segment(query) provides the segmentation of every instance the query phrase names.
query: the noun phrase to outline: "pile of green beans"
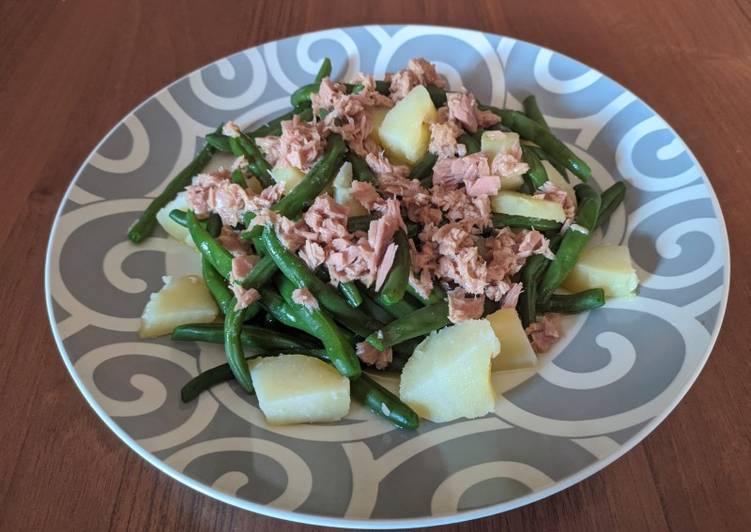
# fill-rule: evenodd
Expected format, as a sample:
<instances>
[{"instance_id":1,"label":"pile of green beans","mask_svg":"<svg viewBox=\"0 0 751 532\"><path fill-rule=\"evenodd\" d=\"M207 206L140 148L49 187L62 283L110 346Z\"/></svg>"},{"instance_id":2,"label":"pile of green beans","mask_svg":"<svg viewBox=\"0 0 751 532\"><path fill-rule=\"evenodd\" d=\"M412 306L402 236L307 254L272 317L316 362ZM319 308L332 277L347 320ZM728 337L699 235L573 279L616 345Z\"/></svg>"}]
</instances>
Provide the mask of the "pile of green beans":
<instances>
[{"instance_id":1,"label":"pile of green beans","mask_svg":"<svg viewBox=\"0 0 751 532\"><path fill-rule=\"evenodd\" d=\"M363 372L354 347L363 340L381 352L391 348L395 356L385 371L399 371L424 336L449 324L449 307L445 290L437 284L427 298L408 283L412 272L410 244L423 227L406 219L406 229L395 232L396 255L379 291L355 282L343 282L333 287L326 272L312 272L301 258L282 243L272 225L259 225L242 232L260 257L244 280L231 277L233 256L220 242L221 221L216 214L200 221L193 212L172 211L169 216L187 229L201 256L202 276L223 317L223 323L181 325L172 332L173 341L200 341L224 344L227 363L198 375L182 388L182 398L186 403L214 385L233 379L248 393L254 393L248 361L251 357L295 353L319 358L350 379L351 396L399 427L415 429L420 420L414 411ZM606 302L602 288L574 294L555 293L579 259L594 230L606 223L625 198L627 186L619 181L600 194L586 183L575 186L578 204L573 224L565 226L552 220L493 212L491 225L484 234L503 228L538 230L546 234L554 259L532 254L514 280L524 285L516 307L524 327L536 322L540 313L577 313L598 308ZM249 172L265 187L273 185L271 167L254 139L282 135L282 123L297 116L304 123L314 119L311 99L332 72L331 60L324 59L312 83L300 87L290 95L292 110L254 129L232 136L224 135L221 126L205 136L203 147L192 161L173 178L128 231L128 239L139 244L153 232L157 214L207 166L215 153L224 152L247 158ZM534 95L523 99L523 112L479 104L479 108L496 114L502 122L487 129L516 132L522 139L522 159L529 167L520 191L532 194L549 181L545 160L568 181L570 172L584 182L591 176L591 168L552 133ZM297 185L270 208L275 212L294 221L330 186L344 160L351 162L354 179L378 186L378 178L363 157L350 150L341 135L329 134L324 154ZM430 189L437 155L428 151L410 170L409 177ZM244 290L258 289L261 299L241 309L228 282L235 282ZM462 132L457 139L471 155L480 151L483 129ZM367 232L376 217L369 215L348 218L349 232ZM313 308L296 302L293 295L296 289L309 289L320 307ZM447 91L434 86L425 86L435 107L447 104ZM234 170L230 181L247 189L247 171ZM377 80L374 88L383 95L390 94L390 82ZM363 91L364 84L343 84L349 95ZM500 304L487 300L484 314L495 311ZM249 228L255 214L249 211L242 222ZM265 313L254 321L264 326L248 324L261 310Z\"/></svg>"}]
</instances>

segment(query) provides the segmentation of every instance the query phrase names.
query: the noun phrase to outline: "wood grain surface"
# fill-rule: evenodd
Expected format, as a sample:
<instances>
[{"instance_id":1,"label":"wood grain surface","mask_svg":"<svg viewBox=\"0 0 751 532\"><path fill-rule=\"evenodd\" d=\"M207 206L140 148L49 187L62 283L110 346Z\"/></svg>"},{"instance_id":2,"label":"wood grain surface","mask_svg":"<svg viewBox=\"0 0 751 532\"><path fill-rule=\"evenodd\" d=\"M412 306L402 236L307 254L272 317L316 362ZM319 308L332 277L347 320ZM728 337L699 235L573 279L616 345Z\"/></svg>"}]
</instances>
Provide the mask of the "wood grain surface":
<instances>
[{"instance_id":1,"label":"wood grain surface","mask_svg":"<svg viewBox=\"0 0 751 532\"><path fill-rule=\"evenodd\" d=\"M206 63L252 45L310 30L367 23L426 23L462 26L533 41L570 55L598 69L633 90L672 124L702 162L722 203L732 243L732 291L726 319L710 361L685 399L656 431L623 458L591 478L544 501L501 515L446 528L452 530L555 530L578 531L629 530L751 530L751 355L748 318L751 307L751 248L745 240L751 226L751 104L751 4L747 1L616 0L522 1L297 1L291 0L214 2L69 0L52 2L0 0L0 176L3 198L0 219L0 530L43 530L269 530L292 531L313 529L237 510L188 489L147 464L105 427L79 394L60 360L47 323L42 282L45 247L54 212L72 176L89 152L123 115L162 86Z\"/></svg>"}]
</instances>

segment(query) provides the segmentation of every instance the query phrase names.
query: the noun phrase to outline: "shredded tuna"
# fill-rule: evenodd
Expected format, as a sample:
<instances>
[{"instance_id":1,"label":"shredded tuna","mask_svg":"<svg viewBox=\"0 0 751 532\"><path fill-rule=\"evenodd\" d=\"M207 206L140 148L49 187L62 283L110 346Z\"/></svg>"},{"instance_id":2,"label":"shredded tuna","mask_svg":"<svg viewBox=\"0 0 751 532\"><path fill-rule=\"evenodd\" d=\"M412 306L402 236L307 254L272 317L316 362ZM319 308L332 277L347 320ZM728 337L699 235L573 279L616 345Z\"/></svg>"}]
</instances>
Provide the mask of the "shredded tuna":
<instances>
[{"instance_id":1,"label":"shredded tuna","mask_svg":"<svg viewBox=\"0 0 751 532\"><path fill-rule=\"evenodd\" d=\"M245 255L241 256L237 256L232 259L232 267L231 269L230 280L235 281L239 281L247 277L259 260L259 257L252 255Z\"/></svg>"},{"instance_id":2,"label":"shredded tuna","mask_svg":"<svg viewBox=\"0 0 751 532\"><path fill-rule=\"evenodd\" d=\"M393 237L397 230L401 229L407 231L400 212L400 201L393 199L386 200L381 217L371 222L368 232L368 241L374 253L376 264L380 265L387 247L392 242Z\"/></svg>"},{"instance_id":3,"label":"shredded tuna","mask_svg":"<svg viewBox=\"0 0 751 532\"><path fill-rule=\"evenodd\" d=\"M392 75L390 85L390 95L393 101L397 102L405 97L413 88L419 84L419 79L413 70L405 69Z\"/></svg>"},{"instance_id":4,"label":"shredded tuna","mask_svg":"<svg viewBox=\"0 0 751 532\"><path fill-rule=\"evenodd\" d=\"M229 137L236 138L241 135L241 130L237 124L233 121L227 121L223 126L222 130L222 134Z\"/></svg>"},{"instance_id":5,"label":"shredded tuna","mask_svg":"<svg viewBox=\"0 0 751 532\"><path fill-rule=\"evenodd\" d=\"M550 181L546 181L543 185L533 197L539 199L543 199L556 202L562 205L567 220L571 220L574 218L576 211L576 207L571 197L561 188Z\"/></svg>"},{"instance_id":6,"label":"shredded tuna","mask_svg":"<svg viewBox=\"0 0 751 532\"><path fill-rule=\"evenodd\" d=\"M372 285L375 280L377 265L374 252L368 241L367 235L361 234L355 242L344 240L339 247L336 241L332 242L333 251L327 255L325 262L333 284L355 280L359 280L367 286Z\"/></svg>"},{"instance_id":7,"label":"shredded tuna","mask_svg":"<svg viewBox=\"0 0 751 532\"><path fill-rule=\"evenodd\" d=\"M471 235L461 223L449 223L440 228L432 235L432 241L438 244L439 257L437 272L439 276L452 281L471 294L483 294L485 289L487 273L487 266L476 245Z\"/></svg>"},{"instance_id":8,"label":"shredded tuna","mask_svg":"<svg viewBox=\"0 0 751 532\"><path fill-rule=\"evenodd\" d=\"M436 162L433 168L433 184L441 186L457 186L466 181L473 181L480 176L490 175L490 167L486 156L481 153L475 153L464 157L440 159Z\"/></svg>"},{"instance_id":9,"label":"shredded tuna","mask_svg":"<svg viewBox=\"0 0 751 532\"><path fill-rule=\"evenodd\" d=\"M248 289L244 289L239 285L231 282L230 287L237 301L234 310L241 310L246 308L255 302L260 299L260 294L255 288Z\"/></svg>"},{"instance_id":10,"label":"shredded tuna","mask_svg":"<svg viewBox=\"0 0 751 532\"><path fill-rule=\"evenodd\" d=\"M461 287L448 292L449 316L449 320L453 323L459 323L468 320L481 318L483 313L485 296L473 297L467 297L465 292Z\"/></svg>"},{"instance_id":11,"label":"shredded tuna","mask_svg":"<svg viewBox=\"0 0 751 532\"><path fill-rule=\"evenodd\" d=\"M423 58L413 58L408 61L408 69L416 74L420 84L427 85L432 85L439 88L445 88L446 86L445 80L439 76L434 65Z\"/></svg>"},{"instance_id":12,"label":"shredded tuna","mask_svg":"<svg viewBox=\"0 0 751 532\"><path fill-rule=\"evenodd\" d=\"M307 287L298 288L293 291L291 296L293 301L298 304L303 305L311 310L317 310L320 308L317 300Z\"/></svg>"},{"instance_id":13,"label":"shredded tuna","mask_svg":"<svg viewBox=\"0 0 751 532\"><path fill-rule=\"evenodd\" d=\"M554 314L544 314L542 319L534 323L527 327L526 332L532 339L531 344L536 353L542 353L547 351L557 342L560 337L560 333L556 323Z\"/></svg>"},{"instance_id":14,"label":"shredded tuna","mask_svg":"<svg viewBox=\"0 0 751 532\"><path fill-rule=\"evenodd\" d=\"M544 256L550 260L554 260L555 256L549 248L549 241L543 234L536 230L525 230L520 233L521 239L518 245L518 256L526 258L533 254L539 254Z\"/></svg>"},{"instance_id":15,"label":"shredded tuna","mask_svg":"<svg viewBox=\"0 0 751 532\"><path fill-rule=\"evenodd\" d=\"M322 154L325 148L325 141L319 125L315 123L301 121L298 115L294 115L292 119L281 123L282 133L280 137L272 136L256 138L256 142L266 157L269 164L297 168L303 171L309 170Z\"/></svg>"},{"instance_id":16,"label":"shredded tuna","mask_svg":"<svg viewBox=\"0 0 751 532\"><path fill-rule=\"evenodd\" d=\"M505 308L515 308L517 305L519 296L520 296L523 290L523 286L522 283L513 283L510 287L506 292L503 298L502 307Z\"/></svg>"},{"instance_id":17,"label":"shredded tuna","mask_svg":"<svg viewBox=\"0 0 751 532\"><path fill-rule=\"evenodd\" d=\"M249 162L244 155L236 158L233 162L230 168L230 171L233 172L238 169L244 171L246 171L249 165Z\"/></svg>"},{"instance_id":18,"label":"shredded tuna","mask_svg":"<svg viewBox=\"0 0 751 532\"><path fill-rule=\"evenodd\" d=\"M502 181L524 174L529 170L528 164L522 161L522 150L517 135L515 140L509 145L505 151L500 152L495 155L491 163L491 173L500 176ZM486 135L492 140L501 140L510 134L500 131L488 131L483 134Z\"/></svg>"},{"instance_id":19,"label":"shredded tuna","mask_svg":"<svg viewBox=\"0 0 751 532\"><path fill-rule=\"evenodd\" d=\"M473 182L467 186L467 193L471 196L496 195L500 189L501 185L501 177L494 175L490 175L488 176L480 176Z\"/></svg>"},{"instance_id":20,"label":"shredded tuna","mask_svg":"<svg viewBox=\"0 0 751 532\"><path fill-rule=\"evenodd\" d=\"M250 251L249 243L241 238L238 233L228 227L225 226L221 228L221 232L217 239L222 246L235 257L247 255Z\"/></svg>"},{"instance_id":21,"label":"shredded tuna","mask_svg":"<svg viewBox=\"0 0 751 532\"><path fill-rule=\"evenodd\" d=\"M367 342L360 342L356 344L356 353L359 359L364 363L368 365L373 365L378 369L382 369L386 368L393 358L393 353L391 348L389 348L384 351L380 351Z\"/></svg>"},{"instance_id":22,"label":"shredded tuna","mask_svg":"<svg viewBox=\"0 0 751 532\"><path fill-rule=\"evenodd\" d=\"M332 197L326 194L317 197L315 201L303 216L304 221L310 229L312 233L311 237L321 243L328 243L337 238L342 238L348 235L347 225L348 211L347 207L337 204Z\"/></svg>"},{"instance_id":23,"label":"shredded tuna","mask_svg":"<svg viewBox=\"0 0 751 532\"><path fill-rule=\"evenodd\" d=\"M364 89L355 94L347 94L345 86L341 84L332 82L328 77L322 80L318 93L311 94L311 102L314 115L317 116L322 108L327 112L323 121L323 125L326 130L340 134L352 150L362 156L371 151L368 139L373 127L372 120L368 110L374 107L390 107L394 104L391 99L377 92L372 76L365 76L360 79Z\"/></svg>"},{"instance_id":24,"label":"shredded tuna","mask_svg":"<svg viewBox=\"0 0 751 532\"><path fill-rule=\"evenodd\" d=\"M315 270L319 266L324 263L326 256L324 249L317 243L310 240L306 240L302 248L298 252L298 254L311 270Z\"/></svg>"},{"instance_id":25,"label":"shredded tuna","mask_svg":"<svg viewBox=\"0 0 751 532\"><path fill-rule=\"evenodd\" d=\"M374 290L379 291L383 285L394 262L398 245L392 242L387 247L380 264L378 266Z\"/></svg>"},{"instance_id":26,"label":"shredded tuna","mask_svg":"<svg viewBox=\"0 0 751 532\"><path fill-rule=\"evenodd\" d=\"M306 230L306 227L303 221L294 222L283 216L276 215L274 218L274 228L277 236L283 245L291 251L296 251L304 245L309 235Z\"/></svg>"},{"instance_id":27,"label":"shredded tuna","mask_svg":"<svg viewBox=\"0 0 751 532\"><path fill-rule=\"evenodd\" d=\"M471 93L463 92L447 93L447 105L449 112L449 119L457 120L469 132L473 133L477 131L478 127L484 128L500 122L500 118L492 112L486 111L480 111L477 107L477 103L475 97Z\"/></svg>"},{"instance_id":28,"label":"shredded tuna","mask_svg":"<svg viewBox=\"0 0 751 532\"><path fill-rule=\"evenodd\" d=\"M457 139L462 133L462 129L455 121L448 121L443 123L434 123L430 124L430 134L431 134L428 151L435 154L440 158L445 158L466 155L466 145L457 143Z\"/></svg>"},{"instance_id":29,"label":"shredded tuna","mask_svg":"<svg viewBox=\"0 0 751 532\"><path fill-rule=\"evenodd\" d=\"M382 206L383 201L373 185L367 182L355 180L352 183L350 191L350 197L356 201L371 213L377 206Z\"/></svg>"}]
</instances>

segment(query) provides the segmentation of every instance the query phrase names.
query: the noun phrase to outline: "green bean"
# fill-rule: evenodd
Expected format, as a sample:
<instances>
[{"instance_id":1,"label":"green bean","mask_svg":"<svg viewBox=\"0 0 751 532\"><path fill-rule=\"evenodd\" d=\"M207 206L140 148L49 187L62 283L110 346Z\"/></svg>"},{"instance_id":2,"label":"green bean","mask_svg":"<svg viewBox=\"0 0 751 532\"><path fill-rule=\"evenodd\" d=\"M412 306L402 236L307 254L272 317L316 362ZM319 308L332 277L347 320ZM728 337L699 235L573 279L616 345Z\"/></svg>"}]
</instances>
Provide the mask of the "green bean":
<instances>
[{"instance_id":1,"label":"green bean","mask_svg":"<svg viewBox=\"0 0 751 532\"><path fill-rule=\"evenodd\" d=\"M319 91L321 82L324 78L329 76L331 72L331 59L325 58L315 78L314 82L300 87L291 94L290 100L294 108L310 107L311 103L311 96Z\"/></svg>"},{"instance_id":2,"label":"green bean","mask_svg":"<svg viewBox=\"0 0 751 532\"><path fill-rule=\"evenodd\" d=\"M458 142L465 145L467 154L471 154L480 152L481 148L480 144L473 136L468 133L464 133L457 138Z\"/></svg>"},{"instance_id":3,"label":"green bean","mask_svg":"<svg viewBox=\"0 0 751 532\"><path fill-rule=\"evenodd\" d=\"M562 224L553 220L500 213L492 213L492 219L493 227L498 228L508 227L515 228L535 229L539 231L557 231L561 229Z\"/></svg>"},{"instance_id":4,"label":"green bean","mask_svg":"<svg viewBox=\"0 0 751 532\"><path fill-rule=\"evenodd\" d=\"M429 177L432 183L432 170L434 165L438 158L438 156L431 152L427 152L412 168L409 175L409 179L416 179L422 181L427 180Z\"/></svg>"},{"instance_id":5,"label":"green bean","mask_svg":"<svg viewBox=\"0 0 751 532\"><path fill-rule=\"evenodd\" d=\"M232 172L231 177L231 182L236 184L240 186L244 189L248 188L248 184L244 174L241 169L237 169Z\"/></svg>"},{"instance_id":6,"label":"green bean","mask_svg":"<svg viewBox=\"0 0 751 532\"><path fill-rule=\"evenodd\" d=\"M208 134L204 138L205 142L216 150L219 151L230 153L232 152L229 141L229 137L226 136L219 132L213 132Z\"/></svg>"},{"instance_id":7,"label":"green bean","mask_svg":"<svg viewBox=\"0 0 751 532\"><path fill-rule=\"evenodd\" d=\"M595 288L577 293L564 295L560 294L553 294L548 301L538 303L538 310L542 312L567 313L578 313L587 311L602 307L605 303L605 297L603 289L599 288Z\"/></svg>"},{"instance_id":8,"label":"green bean","mask_svg":"<svg viewBox=\"0 0 751 532\"><path fill-rule=\"evenodd\" d=\"M531 143L525 143L526 148L534 152L534 153L541 161L544 160L548 161L561 176L568 182L570 182L570 177L569 179L568 173L565 167L561 165L557 160L551 159L548 155L543 149L536 145Z\"/></svg>"},{"instance_id":9,"label":"green bean","mask_svg":"<svg viewBox=\"0 0 751 532\"><path fill-rule=\"evenodd\" d=\"M261 300L264 307L276 320L285 325L302 331L314 337L313 331L309 325L290 307L276 290L268 286L262 286L258 289L261 295Z\"/></svg>"},{"instance_id":10,"label":"green bean","mask_svg":"<svg viewBox=\"0 0 751 532\"><path fill-rule=\"evenodd\" d=\"M394 242L397 247L393 263L381 288L381 294L385 303L389 305L395 304L402 300L404 296L408 282L409 273L411 269L410 256L406 233L400 229L394 236Z\"/></svg>"},{"instance_id":11,"label":"green bean","mask_svg":"<svg viewBox=\"0 0 751 532\"><path fill-rule=\"evenodd\" d=\"M590 237L591 232L595 229L599 213L601 202L599 195L590 187L586 185L577 185L575 189L578 201L578 207L574 222L565 233L555 258L549 266L541 282L539 300L546 301L551 296L553 292L565 279L576 263Z\"/></svg>"},{"instance_id":12,"label":"green bean","mask_svg":"<svg viewBox=\"0 0 751 532\"><path fill-rule=\"evenodd\" d=\"M255 138L269 136L280 136L282 133L281 123L284 121L291 120L295 115L299 116L300 122L307 122L311 121L313 117L312 110L309 108L295 108L290 111L272 120L249 133L248 136Z\"/></svg>"},{"instance_id":13,"label":"green bean","mask_svg":"<svg viewBox=\"0 0 751 532\"><path fill-rule=\"evenodd\" d=\"M192 379L181 388L181 399L183 403L187 403L197 398L202 392L206 391L214 386L221 384L233 378L233 373L229 364L223 364L203 372ZM326 361L328 360L323 350L317 349L295 349L293 354L302 354L315 357ZM289 351L284 350L280 350L272 353L261 353L245 359L246 368L249 360L257 357L270 356L275 356L279 354L284 354Z\"/></svg>"},{"instance_id":14,"label":"green bean","mask_svg":"<svg viewBox=\"0 0 751 532\"><path fill-rule=\"evenodd\" d=\"M382 293L377 292L372 288L368 288L367 291L371 297L380 308L388 313L394 318L401 318L410 314L421 307L413 304L405 298L402 299L392 304L387 303ZM389 321L394 321L390 319Z\"/></svg>"},{"instance_id":15,"label":"green bean","mask_svg":"<svg viewBox=\"0 0 751 532\"><path fill-rule=\"evenodd\" d=\"M332 72L332 63L329 57L325 57L321 64L321 65L314 79L315 82L320 83L325 78L330 76Z\"/></svg>"},{"instance_id":16,"label":"green bean","mask_svg":"<svg viewBox=\"0 0 751 532\"><path fill-rule=\"evenodd\" d=\"M191 162L184 168L169 182L164 190L155 198L151 202L128 231L128 238L135 243L140 243L152 234L157 223L156 214L180 192L191 183L193 177L204 169L209 162L216 150L213 146L206 144L204 146Z\"/></svg>"},{"instance_id":17,"label":"green bean","mask_svg":"<svg viewBox=\"0 0 751 532\"><path fill-rule=\"evenodd\" d=\"M551 159L557 161L570 170L584 182L591 176L591 170L587 164L573 153L569 148L541 125L527 117L521 112L489 106L481 105L480 109L489 110L501 117L503 124L519 134L523 138L535 142L548 154Z\"/></svg>"},{"instance_id":18,"label":"green bean","mask_svg":"<svg viewBox=\"0 0 751 532\"><path fill-rule=\"evenodd\" d=\"M424 305L430 305L441 301L445 299L446 295L444 290L438 285L434 285L433 289L427 298L423 296L410 284L408 284L407 289L407 293L414 297L421 303Z\"/></svg>"},{"instance_id":19,"label":"green bean","mask_svg":"<svg viewBox=\"0 0 751 532\"><path fill-rule=\"evenodd\" d=\"M313 166L300 183L278 202L272 206L272 210L288 218L295 219L306 209L307 209L333 180L341 164L343 154L346 149L346 146L340 135L330 135L327 149L323 157ZM252 240L256 244L264 229L260 226L256 226L242 234L242 238ZM255 215L252 211L244 215L244 225L249 226Z\"/></svg>"},{"instance_id":20,"label":"green bean","mask_svg":"<svg viewBox=\"0 0 751 532\"><path fill-rule=\"evenodd\" d=\"M277 271L277 267L272 259L264 255L255 265L247 276L238 283L245 289L256 288L265 284L269 281Z\"/></svg>"},{"instance_id":21,"label":"green bean","mask_svg":"<svg viewBox=\"0 0 751 532\"><path fill-rule=\"evenodd\" d=\"M328 143L326 151L321 160L315 164L302 181L271 208L287 218L295 218L311 205L317 196L321 194L334 178L340 166L347 146L339 135L333 134L328 137Z\"/></svg>"},{"instance_id":22,"label":"green bean","mask_svg":"<svg viewBox=\"0 0 751 532\"><path fill-rule=\"evenodd\" d=\"M382 351L387 348L413 338L427 334L448 324L448 303L444 301L419 309L404 317L391 322L368 336L366 340L377 349Z\"/></svg>"},{"instance_id":23,"label":"green bean","mask_svg":"<svg viewBox=\"0 0 751 532\"><path fill-rule=\"evenodd\" d=\"M297 286L285 277L279 277L278 282L278 289L288 306L300 315L309 325L315 336L323 342L327 354L332 364L342 375L352 378L358 377L361 372L360 364L353 346L341 332L335 322L321 309L313 309L294 301L293 293Z\"/></svg>"},{"instance_id":24,"label":"green bean","mask_svg":"<svg viewBox=\"0 0 751 532\"><path fill-rule=\"evenodd\" d=\"M188 228L192 239L197 248L201 253L203 257L209 261L221 276L228 280L232 267L232 255L219 244L209 233L197 219L195 215L191 210L185 213Z\"/></svg>"},{"instance_id":25,"label":"green bean","mask_svg":"<svg viewBox=\"0 0 751 532\"><path fill-rule=\"evenodd\" d=\"M435 107L439 108L447 104L447 95L445 90L437 87L433 85L426 85L425 87L427 90Z\"/></svg>"},{"instance_id":26,"label":"green bean","mask_svg":"<svg viewBox=\"0 0 751 532\"><path fill-rule=\"evenodd\" d=\"M254 139L242 132L236 139L243 152L238 155L245 155L248 161L254 162L254 167L257 172L254 172L255 177L260 181L264 188L274 185L274 182L271 176L271 167L258 147Z\"/></svg>"},{"instance_id":27,"label":"green bean","mask_svg":"<svg viewBox=\"0 0 751 532\"><path fill-rule=\"evenodd\" d=\"M377 182L377 178L364 159L353 152L349 151L346 156L346 158L352 165L354 179L370 183L376 186Z\"/></svg>"},{"instance_id":28,"label":"green bean","mask_svg":"<svg viewBox=\"0 0 751 532\"><path fill-rule=\"evenodd\" d=\"M524 99L523 104L524 111L527 116L532 120L536 122L550 132L550 129L537 103L536 97L533 94Z\"/></svg>"},{"instance_id":29,"label":"green bean","mask_svg":"<svg viewBox=\"0 0 751 532\"><path fill-rule=\"evenodd\" d=\"M599 227L606 222L607 222L612 214L622 202L624 200L626 192L626 186L624 182L620 181L615 183L601 194L601 204L600 209L595 227Z\"/></svg>"},{"instance_id":30,"label":"green bean","mask_svg":"<svg viewBox=\"0 0 751 532\"><path fill-rule=\"evenodd\" d=\"M246 312L246 308L236 308L237 301L234 297L225 316L224 325L224 343L225 355L230 368L235 378L245 391L249 393L253 390L253 386L244 353L241 338L241 332L242 326L247 317Z\"/></svg>"},{"instance_id":31,"label":"green bean","mask_svg":"<svg viewBox=\"0 0 751 532\"><path fill-rule=\"evenodd\" d=\"M220 235L223 224L221 219L219 215L213 212L206 221L206 228L208 233L212 238L216 238Z\"/></svg>"},{"instance_id":32,"label":"green bean","mask_svg":"<svg viewBox=\"0 0 751 532\"><path fill-rule=\"evenodd\" d=\"M383 306L374 300L373 292L366 291L363 295L363 302L361 306L365 313L384 324L393 321L394 316L383 308Z\"/></svg>"},{"instance_id":33,"label":"green bean","mask_svg":"<svg viewBox=\"0 0 751 532\"><path fill-rule=\"evenodd\" d=\"M298 288L307 287L314 295L322 306L333 314L334 318L356 334L364 337L380 327L380 323L369 317L363 312L356 308L352 308L337 292L331 285L323 282L310 270L301 258L287 249L279 240L274 230L267 226L263 232L263 240L268 254L274 261L281 272Z\"/></svg>"},{"instance_id":34,"label":"green bean","mask_svg":"<svg viewBox=\"0 0 751 532\"><path fill-rule=\"evenodd\" d=\"M346 300L353 308L357 308L362 304L363 300L362 296L357 286L354 282L343 282L339 284L339 289L342 294Z\"/></svg>"},{"instance_id":35,"label":"green bean","mask_svg":"<svg viewBox=\"0 0 751 532\"><path fill-rule=\"evenodd\" d=\"M249 349L265 350L290 349L305 347L310 348L315 346L310 342L293 335L259 326L245 325L240 330L242 345ZM223 343L223 326L218 324L190 324L177 326L172 332L171 339L175 341L199 341L211 343Z\"/></svg>"},{"instance_id":36,"label":"green bean","mask_svg":"<svg viewBox=\"0 0 751 532\"><path fill-rule=\"evenodd\" d=\"M390 94L390 83L382 80L375 80L375 90L381 94L387 96ZM348 83L344 83L345 86L350 94L356 94L360 92L364 89L364 85L362 83L354 84Z\"/></svg>"},{"instance_id":37,"label":"green bean","mask_svg":"<svg viewBox=\"0 0 751 532\"><path fill-rule=\"evenodd\" d=\"M350 381L350 389L351 395L375 413L389 420L398 427L408 429L416 429L419 425L419 416L408 406L392 393L365 374Z\"/></svg>"},{"instance_id":38,"label":"green bean","mask_svg":"<svg viewBox=\"0 0 751 532\"><path fill-rule=\"evenodd\" d=\"M309 107L311 104L311 96L319 91L320 87L320 82L313 82L300 87L291 94L290 99L291 104L295 107Z\"/></svg>"},{"instance_id":39,"label":"green bean","mask_svg":"<svg viewBox=\"0 0 751 532\"><path fill-rule=\"evenodd\" d=\"M226 281L216 270L210 262L206 258L202 257L202 274L206 285L221 311L225 316L229 309L231 304L234 304L233 299L234 296L227 286Z\"/></svg>"},{"instance_id":40,"label":"green bean","mask_svg":"<svg viewBox=\"0 0 751 532\"><path fill-rule=\"evenodd\" d=\"M422 335L392 346L394 360L399 359L405 363L412 355L419 344L425 339L425 335Z\"/></svg>"},{"instance_id":41,"label":"green bean","mask_svg":"<svg viewBox=\"0 0 751 532\"><path fill-rule=\"evenodd\" d=\"M524 174L525 180L528 180L531 186L531 192L534 193L548 181L547 173L539 158L535 154L535 153L526 146L522 144L522 160L529 165L529 170Z\"/></svg>"},{"instance_id":42,"label":"green bean","mask_svg":"<svg viewBox=\"0 0 751 532\"><path fill-rule=\"evenodd\" d=\"M525 329L531 324L536 322L537 298L537 290L538 282L549 261L543 255L534 255L528 258L521 272L521 281L524 288L518 299L516 308L521 321Z\"/></svg>"}]
</instances>

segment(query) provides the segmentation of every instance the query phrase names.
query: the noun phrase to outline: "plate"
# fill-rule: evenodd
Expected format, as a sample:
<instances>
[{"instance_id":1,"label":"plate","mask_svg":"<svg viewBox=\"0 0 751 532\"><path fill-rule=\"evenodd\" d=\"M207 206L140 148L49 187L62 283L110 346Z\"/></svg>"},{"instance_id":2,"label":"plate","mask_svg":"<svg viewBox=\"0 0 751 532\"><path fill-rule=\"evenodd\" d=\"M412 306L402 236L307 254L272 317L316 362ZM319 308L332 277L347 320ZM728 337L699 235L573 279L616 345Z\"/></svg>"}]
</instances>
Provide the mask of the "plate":
<instances>
[{"instance_id":1,"label":"plate","mask_svg":"<svg viewBox=\"0 0 751 532\"><path fill-rule=\"evenodd\" d=\"M561 490L595 473L637 444L667 416L696 379L714 344L726 306L730 266L727 234L718 202L700 165L673 129L644 102L605 75L559 53L512 38L455 28L420 26L364 26L310 33L254 47L207 65L159 91L122 120L98 145L76 175L61 204L50 238L46 266L46 292L50 321L61 355L80 391L100 417L127 445L168 475L212 497L258 513L313 524L367 528L427 526L482 517L524 505ZM196 255L161 232L137 247L126 240L126 230L150 201L201 146L203 136L225 120L234 119L244 126L265 121L289 108L289 93L311 79L324 56L333 58L335 76L346 80L360 71L381 75L404 67L410 57L423 56L435 62L454 90L466 85L483 102L516 108L527 94L534 93L555 132L592 167L596 186L601 189L622 178L630 184L626 200L595 239L629 245L641 279L639 296L631 300L610 300L604 309L566 320L564 338L536 369L494 375L498 396L494 415L444 424L423 423L418 432L399 431L358 406L340 424L276 427L266 425L255 401L232 384L221 385L187 406L180 403L179 388L192 376L223 361L222 346L138 339L139 315L150 293L161 288L161 277L200 271Z\"/></svg>"}]
</instances>

